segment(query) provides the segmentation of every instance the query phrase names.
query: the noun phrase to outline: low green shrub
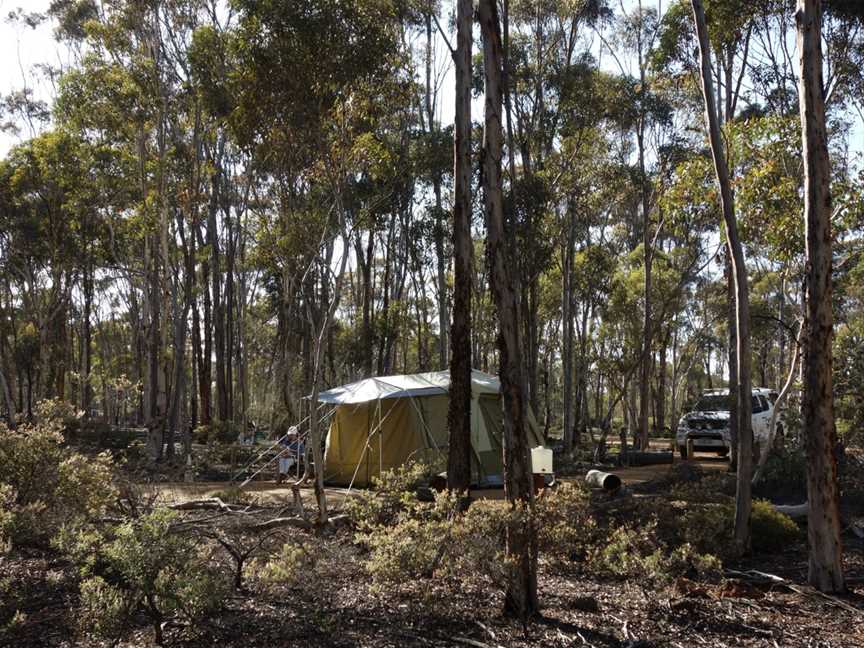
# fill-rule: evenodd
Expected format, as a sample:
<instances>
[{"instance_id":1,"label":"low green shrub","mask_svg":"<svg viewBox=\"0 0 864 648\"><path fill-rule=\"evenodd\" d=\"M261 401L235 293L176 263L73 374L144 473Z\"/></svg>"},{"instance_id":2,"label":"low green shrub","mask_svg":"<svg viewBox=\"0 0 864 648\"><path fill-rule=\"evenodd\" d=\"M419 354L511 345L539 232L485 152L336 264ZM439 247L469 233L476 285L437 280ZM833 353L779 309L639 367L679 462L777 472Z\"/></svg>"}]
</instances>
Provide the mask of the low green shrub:
<instances>
[{"instance_id":1,"label":"low green shrub","mask_svg":"<svg viewBox=\"0 0 864 648\"><path fill-rule=\"evenodd\" d=\"M669 492L671 498L692 503L727 503L736 493L735 475L724 472L711 472L696 480L682 481L673 485Z\"/></svg>"},{"instance_id":2,"label":"low green shrub","mask_svg":"<svg viewBox=\"0 0 864 648\"><path fill-rule=\"evenodd\" d=\"M367 532L379 526L393 524L402 513L411 513L421 505L416 493L417 488L428 481L430 474L430 467L422 462L410 462L395 469L383 471L380 476L372 478L373 485L372 489L360 491L357 496L346 501L345 510L356 529L361 532Z\"/></svg>"},{"instance_id":3,"label":"low green shrub","mask_svg":"<svg viewBox=\"0 0 864 648\"><path fill-rule=\"evenodd\" d=\"M110 455L103 453L96 456L85 456L63 446L63 432L65 424L65 408L55 400L37 407L40 416L36 422L23 424L14 431L0 423L0 518L6 543L45 546L57 529L65 525L75 525L103 515L116 500L117 490L113 481L114 466ZM57 419L51 417L59 411Z\"/></svg>"},{"instance_id":4,"label":"low green shrub","mask_svg":"<svg viewBox=\"0 0 864 648\"><path fill-rule=\"evenodd\" d=\"M200 425L193 430L193 439L200 444L232 444L236 443L242 428L236 424L230 421L224 421L214 420L210 424Z\"/></svg>"},{"instance_id":5,"label":"low green shrub","mask_svg":"<svg viewBox=\"0 0 864 648\"><path fill-rule=\"evenodd\" d=\"M734 514L734 505L728 502L722 503L693 503L690 507L679 519L678 533L682 542L688 543L699 551L716 555L722 558L731 557L733 548L732 537Z\"/></svg>"},{"instance_id":6,"label":"low green shrub","mask_svg":"<svg viewBox=\"0 0 864 648\"><path fill-rule=\"evenodd\" d=\"M733 550L734 503L702 505L688 510L681 518L679 531L683 540L691 544L699 551L713 554L723 557L731 557ZM777 511L770 502L762 500L753 500L751 514L751 548L756 553L773 553L779 551L800 540L801 533L798 527L790 517Z\"/></svg>"},{"instance_id":7,"label":"low green shrub","mask_svg":"<svg viewBox=\"0 0 864 648\"><path fill-rule=\"evenodd\" d=\"M781 450L771 452L767 458L761 479L754 490L758 495L768 497L783 497L806 496L806 457L803 448L787 447Z\"/></svg>"},{"instance_id":8,"label":"low green shrub","mask_svg":"<svg viewBox=\"0 0 864 648\"><path fill-rule=\"evenodd\" d=\"M665 584L677 577L685 575L706 578L716 577L720 574L722 567L720 560L710 553L702 553L688 543L681 544L670 551L656 535L656 525L650 524L639 527L621 526L612 529L606 541L596 546L588 563L591 569L602 571L625 577L638 577L643 584Z\"/></svg>"},{"instance_id":9,"label":"low green shrub","mask_svg":"<svg viewBox=\"0 0 864 648\"><path fill-rule=\"evenodd\" d=\"M590 491L582 482L577 483L562 483L556 489L543 491L541 496L536 499L535 512L539 549L545 557L557 562L571 562L579 560L584 557L588 549L595 541L596 530L597 526L590 509Z\"/></svg>"},{"instance_id":10,"label":"low green shrub","mask_svg":"<svg viewBox=\"0 0 864 648\"><path fill-rule=\"evenodd\" d=\"M180 619L193 623L217 611L228 590L224 576L214 569L195 538L184 534L176 528L177 513L166 509L157 509L151 513L104 531L66 531L58 536L57 545L68 553L79 566L83 579L81 585L81 602L78 619L82 631L117 639L131 626L137 617L145 618L152 626L157 644L162 642L162 623L169 618Z\"/></svg>"},{"instance_id":11,"label":"low green shrub","mask_svg":"<svg viewBox=\"0 0 864 648\"><path fill-rule=\"evenodd\" d=\"M799 541L801 537L801 532L798 526L788 515L778 512L770 502L763 500L754 500L751 513L751 525L752 547L755 552L772 553L780 551Z\"/></svg>"},{"instance_id":12,"label":"low green shrub","mask_svg":"<svg viewBox=\"0 0 864 648\"><path fill-rule=\"evenodd\" d=\"M505 551L506 534L508 525L517 522L522 514L518 509L512 509L504 502L493 500L480 500L472 504L464 513L455 517L452 528L446 561L442 561L447 574L458 582L466 586L478 586L491 585L497 588L503 588L506 582L507 566Z\"/></svg>"},{"instance_id":13,"label":"low green shrub","mask_svg":"<svg viewBox=\"0 0 864 648\"><path fill-rule=\"evenodd\" d=\"M248 572L262 585L266 588L282 585L295 585L302 581L314 567L315 560L312 554L303 544L291 543L284 543L278 553L268 559L253 559L248 566Z\"/></svg>"}]
</instances>

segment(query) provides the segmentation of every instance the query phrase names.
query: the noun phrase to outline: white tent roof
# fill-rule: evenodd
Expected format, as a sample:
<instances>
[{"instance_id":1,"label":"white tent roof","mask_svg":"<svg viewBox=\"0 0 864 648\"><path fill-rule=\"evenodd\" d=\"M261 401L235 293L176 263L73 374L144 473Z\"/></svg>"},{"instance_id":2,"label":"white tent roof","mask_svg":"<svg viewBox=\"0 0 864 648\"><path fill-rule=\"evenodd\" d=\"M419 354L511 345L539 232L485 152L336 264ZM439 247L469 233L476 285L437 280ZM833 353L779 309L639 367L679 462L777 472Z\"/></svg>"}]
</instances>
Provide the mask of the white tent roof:
<instances>
[{"instance_id":1,"label":"white tent roof","mask_svg":"<svg viewBox=\"0 0 864 648\"><path fill-rule=\"evenodd\" d=\"M338 387L319 393L318 401L323 403L340 404L357 404L381 399L424 396L448 393L450 382L450 371L439 371L419 374L375 377ZM500 392L500 383L497 377L472 369L472 393L477 394L496 394Z\"/></svg>"}]
</instances>

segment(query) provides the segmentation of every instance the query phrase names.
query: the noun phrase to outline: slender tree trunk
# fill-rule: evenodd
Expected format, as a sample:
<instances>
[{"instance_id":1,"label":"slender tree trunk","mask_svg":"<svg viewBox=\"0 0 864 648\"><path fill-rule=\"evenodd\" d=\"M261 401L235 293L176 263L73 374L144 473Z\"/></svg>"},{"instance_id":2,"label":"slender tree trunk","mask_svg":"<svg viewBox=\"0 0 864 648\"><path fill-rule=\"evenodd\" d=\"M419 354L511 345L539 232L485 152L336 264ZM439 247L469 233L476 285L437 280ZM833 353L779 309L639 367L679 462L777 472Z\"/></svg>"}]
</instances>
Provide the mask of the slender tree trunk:
<instances>
[{"instance_id":1,"label":"slender tree trunk","mask_svg":"<svg viewBox=\"0 0 864 648\"><path fill-rule=\"evenodd\" d=\"M642 352L639 381L639 447L647 450L649 443L649 413L651 374L653 351L652 290L652 273L653 257L651 247L650 218L650 210L645 163L644 122L645 116L643 112L637 134L639 157L643 219L643 248L644 270L643 297L644 303ZM644 70L642 76L642 86L644 90Z\"/></svg>"},{"instance_id":2,"label":"slender tree trunk","mask_svg":"<svg viewBox=\"0 0 864 648\"><path fill-rule=\"evenodd\" d=\"M453 320L450 332L450 396L448 416L449 444L447 474L448 488L463 492L469 487L471 478L471 312L473 249L470 229L471 211L471 104L472 0L457 0L457 47L454 53L456 88L454 143L454 185L453 238L454 268Z\"/></svg>"},{"instance_id":3,"label":"slender tree trunk","mask_svg":"<svg viewBox=\"0 0 864 648\"><path fill-rule=\"evenodd\" d=\"M691 0L695 24L699 42L701 82L705 107L706 124L717 181L720 189L720 199L724 222L725 233L730 250L735 288L738 377L738 462L734 539L738 550L742 552L749 550L750 536L751 485L753 455L752 409L750 323L748 282L742 243L739 238L728 166L721 134L713 88L709 41L703 5L701 0Z\"/></svg>"},{"instance_id":4,"label":"slender tree trunk","mask_svg":"<svg viewBox=\"0 0 864 648\"><path fill-rule=\"evenodd\" d=\"M85 416L89 419L93 394L91 381L92 361L92 330L91 323L93 292L93 275L94 269L88 253L88 260L83 270L83 285L84 301L82 315L81 364L81 407Z\"/></svg>"},{"instance_id":5,"label":"slender tree trunk","mask_svg":"<svg viewBox=\"0 0 864 648\"><path fill-rule=\"evenodd\" d=\"M796 15L800 72L799 90L804 164L804 189L806 240L806 323L803 396L804 430L807 458L809 569L809 582L821 591L837 592L845 590L844 583L836 458L834 452L836 442L832 382L832 350L833 328L832 297L832 253L830 172L822 74L821 29L821 0L798 0Z\"/></svg>"},{"instance_id":6,"label":"slender tree trunk","mask_svg":"<svg viewBox=\"0 0 864 648\"><path fill-rule=\"evenodd\" d=\"M563 383L563 435L565 451L569 453L573 449L575 425L574 420L574 369L573 365L574 349L574 332L573 263L575 252L575 207L571 199L567 204L567 234L564 247L564 257L562 267L562 359Z\"/></svg>"},{"instance_id":7,"label":"slender tree trunk","mask_svg":"<svg viewBox=\"0 0 864 648\"><path fill-rule=\"evenodd\" d=\"M225 312L221 292L221 260L218 224L218 214L220 197L221 175L220 162L216 160L217 169L213 173L211 177L211 191L210 204L208 208L208 221L207 230L210 253L212 293L213 342L214 347L216 380L216 412L218 420L223 422L228 419L228 401L226 389L225 360Z\"/></svg>"},{"instance_id":8,"label":"slender tree trunk","mask_svg":"<svg viewBox=\"0 0 864 648\"><path fill-rule=\"evenodd\" d=\"M2 357L0 357L0 387L4 400L4 406L6 414L7 427L11 430L16 430L15 406L13 401L9 383L4 370L4 365L2 362Z\"/></svg>"},{"instance_id":9,"label":"slender tree trunk","mask_svg":"<svg viewBox=\"0 0 864 648\"><path fill-rule=\"evenodd\" d=\"M505 233L501 168L503 150L501 113L502 105L502 44L496 0L480 0L479 17L484 47L485 111L483 158L483 181L485 210L487 222L487 250L492 292L498 314L499 329L498 340L501 385L504 410L504 449L505 495L516 516L507 529L506 548L508 564L508 579L504 613L525 621L539 611L537 595L537 565L536 532L533 525L532 514L534 498L527 435L525 380L521 352L518 277L518 269Z\"/></svg>"}]
</instances>

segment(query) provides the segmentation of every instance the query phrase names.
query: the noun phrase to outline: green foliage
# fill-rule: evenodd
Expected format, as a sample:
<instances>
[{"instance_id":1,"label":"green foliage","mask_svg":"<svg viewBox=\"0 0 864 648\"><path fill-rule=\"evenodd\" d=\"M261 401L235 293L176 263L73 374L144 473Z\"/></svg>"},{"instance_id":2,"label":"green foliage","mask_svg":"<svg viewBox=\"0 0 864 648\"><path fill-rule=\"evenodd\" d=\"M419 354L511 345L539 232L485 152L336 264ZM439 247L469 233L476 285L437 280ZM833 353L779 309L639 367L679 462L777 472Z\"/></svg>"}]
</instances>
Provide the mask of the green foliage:
<instances>
[{"instance_id":1,"label":"green foliage","mask_svg":"<svg viewBox=\"0 0 864 648\"><path fill-rule=\"evenodd\" d=\"M356 529L361 532L391 524L402 514L411 514L421 506L416 493L417 487L427 482L431 469L427 463L416 461L411 461L397 468L385 471L379 476L373 478L373 488L362 492L346 501L345 509Z\"/></svg>"},{"instance_id":2,"label":"green foliage","mask_svg":"<svg viewBox=\"0 0 864 648\"><path fill-rule=\"evenodd\" d=\"M37 409L40 417L37 422L21 425L15 432L0 423L0 487L3 493L2 515L8 538L14 543L44 545L62 525L79 525L104 514L116 498L117 492L113 482L113 462L108 454L86 457L62 446L65 421L69 408L56 402L41 403Z\"/></svg>"},{"instance_id":3,"label":"green foliage","mask_svg":"<svg viewBox=\"0 0 864 648\"><path fill-rule=\"evenodd\" d=\"M593 568L620 576L644 579L643 584L654 583L658 584L667 583L680 575L695 575L701 578L717 576L720 572L721 566L720 562L715 556L697 551L689 544L680 545L670 552L666 550L656 534L656 524L649 524L638 527L620 526L612 529L606 541L595 548L589 564Z\"/></svg>"},{"instance_id":4,"label":"green foliage","mask_svg":"<svg viewBox=\"0 0 864 648\"><path fill-rule=\"evenodd\" d=\"M537 499L535 507L536 525L538 533L538 546L545 558L559 562L574 562L583 558L591 545L596 539L597 527L590 509L590 490L581 482L576 483L562 483L556 489L543 491Z\"/></svg>"},{"instance_id":5,"label":"green foliage","mask_svg":"<svg viewBox=\"0 0 864 648\"><path fill-rule=\"evenodd\" d=\"M79 629L84 632L89 632L101 637L117 637L121 635L127 623L130 612L130 601L119 588L111 585L99 576L94 576L83 581L80 586L80 598L77 618Z\"/></svg>"},{"instance_id":6,"label":"green foliage","mask_svg":"<svg viewBox=\"0 0 864 648\"><path fill-rule=\"evenodd\" d=\"M754 551L765 553L772 553L782 551L801 539L800 529L788 515L778 512L770 502L763 500L754 500L751 513L752 546Z\"/></svg>"},{"instance_id":7,"label":"green foliage","mask_svg":"<svg viewBox=\"0 0 864 648\"><path fill-rule=\"evenodd\" d=\"M420 518L414 517L405 517L392 526L367 533L357 538L370 549L371 555L366 563L366 567L376 585L380 586L386 584L396 585L409 579L413 580L432 576L439 561L445 552L449 526L446 519L431 515Z\"/></svg>"},{"instance_id":8,"label":"green foliage","mask_svg":"<svg viewBox=\"0 0 864 648\"><path fill-rule=\"evenodd\" d=\"M284 543L278 553L268 559L255 559L249 563L248 570L256 579L266 587L281 585L295 585L313 568L315 562L312 554L304 545L295 543Z\"/></svg>"},{"instance_id":9,"label":"green foliage","mask_svg":"<svg viewBox=\"0 0 864 648\"><path fill-rule=\"evenodd\" d=\"M236 443L241 430L238 425L230 421L223 421L215 420L208 425L201 425L195 428L193 432L193 436L196 441L201 444L215 444L224 445Z\"/></svg>"},{"instance_id":10,"label":"green foliage","mask_svg":"<svg viewBox=\"0 0 864 648\"><path fill-rule=\"evenodd\" d=\"M691 504L679 520L678 532L682 540L694 546L697 550L713 554L724 558L729 557L733 547L732 534L734 515L734 506L728 502L721 504Z\"/></svg>"},{"instance_id":11,"label":"green foliage","mask_svg":"<svg viewBox=\"0 0 864 648\"><path fill-rule=\"evenodd\" d=\"M730 503L716 504L696 505L686 512L681 519L679 530L681 537L700 551L723 557L731 556L730 552L733 548L732 533L734 522L734 505ZM754 500L751 512L751 546L754 552L770 554L781 551L799 540L801 536L800 531L794 521L786 515L778 512L770 502L763 500Z\"/></svg>"},{"instance_id":12,"label":"green foliage","mask_svg":"<svg viewBox=\"0 0 864 648\"><path fill-rule=\"evenodd\" d=\"M149 514L122 524L103 536L97 533L68 534L61 543L79 563L84 580L81 585L81 610L82 630L109 637L117 637L131 624L135 616L141 614L153 625L157 640L161 637L161 623L169 617L178 617L192 623L214 613L220 606L227 589L224 577L216 572L194 538L174 528L178 514L166 509L158 509Z\"/></svg>"},{"instance_id":13,"label":"green foliage","mask_svg":"<svg viewBox=\"0 0 864 648\"><path fill-rule=\"evenodd\" d=\"M734 475L718 472L712 472L703 476L699 479L686 481L672 486L670 496L675 499L693 503L727 503L735 494L735 480Z\"/></svg>"},{"instance_id":14,"label":"green foliage","mask_svg":"<svg viewBox=\"0 0 864 648\"><path fill-rule=\"evenodd\" d=\"M766 496L777 496L788 497L806 495L806 455L803 448L786 444L783 449L772 451L767 458L761 479L757 486L757 493Z\"/></svg>"}]
</instances>

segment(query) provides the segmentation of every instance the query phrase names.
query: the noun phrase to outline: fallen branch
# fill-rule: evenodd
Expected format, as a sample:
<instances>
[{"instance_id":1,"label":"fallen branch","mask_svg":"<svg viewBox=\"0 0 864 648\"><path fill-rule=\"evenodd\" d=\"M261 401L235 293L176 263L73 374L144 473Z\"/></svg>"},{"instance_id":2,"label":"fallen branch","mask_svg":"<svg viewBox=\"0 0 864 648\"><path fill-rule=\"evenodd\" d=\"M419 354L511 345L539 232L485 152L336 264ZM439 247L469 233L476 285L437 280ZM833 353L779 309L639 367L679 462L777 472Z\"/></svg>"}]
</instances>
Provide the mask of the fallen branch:
<instances>
[{"instance_id":1,"label":"fallen branch","mask_svg":"<svg viewBox=\"0 0 864 648\"><path fill-rule=\"evenodd\" d=\"M189 501L171 505L167 508L174 510L218 510L230 513L246 513L246 507L233 506L224 502L219 498L215 497Z\"/></svg>"},{"instance_id":2,"label":"fallen branch","mask_svg":"<svg viewBox=\"0 0 864 648\"><path fill-rule=\"evenodd\" d=\"M307 530L313 528L314 524L302 518L296 517L280 517L255 524L249 525L248 530L258 532L283 527L292 527Z\"/></svg>"},{"instance_id":3,"label":"fallen branch","mask_svg":"<svg viewBox=\"0 0 864 648\"><path fill-rule=\"evenodd\" d=\"M784 587L801 595L821 598L838 607L845 610L859 615L863 611L834 596L827 594L809 586L800 586L786 579L776 575L756 570L751 570L744 572L728 569L723 574L730 577L750 582L763 584L768 583Z\"/></svg>"},{"instance_id":4,"label":"fallen branch","mask_svg":"<svg viewBox=\"0 0 864 648\"><path fill-rule=\"evenodd\" d=\"M317 526L314 522L297 517L279 517L267 521L254 524L247 526L248 530L253 531L264 531L281 527L292 527L307 530L314 528ZM348 515L337 515L329 519L325 526L340 526L346 524L349 520Z\"/></svg>"},{"instance_id":5,"label":"fallen branch","mask_svg":"<svg viewBox=\"0 0 864 648\"><path fill-rule=\"evenodd\" d=\"M472 646L475 648L492 648L491 644L484 643L480 641L464 637L456 636L449 638L454 642L466 645Z\"/></svg>"}]
</instances>

